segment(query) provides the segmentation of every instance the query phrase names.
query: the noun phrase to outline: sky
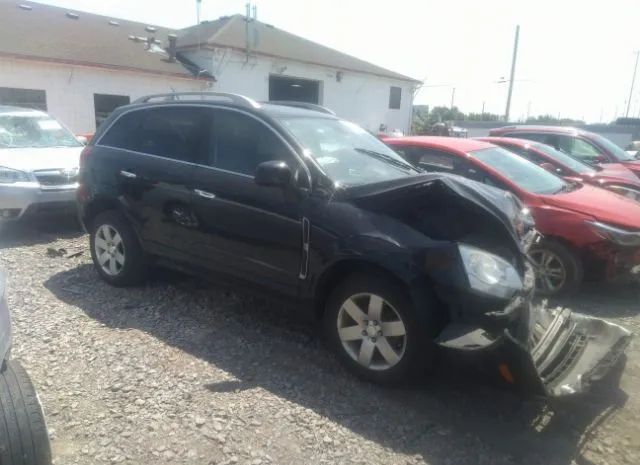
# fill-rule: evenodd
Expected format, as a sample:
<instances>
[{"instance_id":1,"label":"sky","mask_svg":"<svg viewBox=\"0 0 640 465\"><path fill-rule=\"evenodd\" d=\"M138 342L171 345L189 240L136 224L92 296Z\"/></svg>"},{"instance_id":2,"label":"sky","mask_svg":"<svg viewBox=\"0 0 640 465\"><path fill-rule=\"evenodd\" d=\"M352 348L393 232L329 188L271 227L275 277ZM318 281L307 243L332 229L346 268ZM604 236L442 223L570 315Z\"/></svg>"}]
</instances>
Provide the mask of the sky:
<instances>
[{"instance_id":1,"label":"sky","mask_svg":"<svg viewBox=\"0 0 640 465\"><path fill-rule=\"evenodd\" d=\"M254 0L259 20L327 46L423 81L424 85L417 93L415 103L432 106L450 106L452 101L463 112L489 112L504 115L508 84L497 82L509 79L516 24L520 26L520 38L511 109L512 120L543 114L580 119L590 122L608 122L619 116L625 116L636 56L635 52L640 49L640 0L591 1L587 0L389 0ZM196 0L39 0L47 4L174 28L185 27L196 23ZM246 0L201 0L201 19L210 20L226 15L244 12ZM640 71L629 107L629 116L640 117Z\"/></svg>"}]
</instances>

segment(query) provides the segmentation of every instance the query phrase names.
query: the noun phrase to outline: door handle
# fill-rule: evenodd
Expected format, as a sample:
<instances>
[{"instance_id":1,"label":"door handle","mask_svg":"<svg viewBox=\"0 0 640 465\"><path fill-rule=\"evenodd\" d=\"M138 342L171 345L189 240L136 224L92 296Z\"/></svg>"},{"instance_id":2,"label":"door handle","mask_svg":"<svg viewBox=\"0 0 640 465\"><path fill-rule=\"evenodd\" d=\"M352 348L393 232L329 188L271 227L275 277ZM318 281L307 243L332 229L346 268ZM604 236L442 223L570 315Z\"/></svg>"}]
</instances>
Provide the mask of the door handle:
<instances>
[{"instance_id":1,"label":"door handle","mask_svg":"<svg viewBox=\"0 0 640 465\"><path fill-rule=\"evenodd\" d=\"M198 189L194 189L194 193L201 197L208 199L215 199L216 197L217 196L213 193Z\"/></svg>"},{"instance_id":2,"label":"door handle","mask_svg":"<svg viewBox=\"0 0 640 465\"><path fill-rule=\"evenodd\" d=\"M125 170L121 170L120 173L120 175L126 178L132 179L136 179L138 176L134 173Z\"/></svg>"}]
</instances>

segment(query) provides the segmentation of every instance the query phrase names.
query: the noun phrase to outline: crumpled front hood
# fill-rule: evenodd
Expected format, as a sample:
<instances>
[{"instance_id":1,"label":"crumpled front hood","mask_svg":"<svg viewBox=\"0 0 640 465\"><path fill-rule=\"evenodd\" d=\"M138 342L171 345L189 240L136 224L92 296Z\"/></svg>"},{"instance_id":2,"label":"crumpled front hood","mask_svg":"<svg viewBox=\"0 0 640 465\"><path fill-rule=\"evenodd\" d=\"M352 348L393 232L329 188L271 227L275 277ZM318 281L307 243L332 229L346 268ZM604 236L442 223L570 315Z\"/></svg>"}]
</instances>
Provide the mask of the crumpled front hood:
<instances>
[{"instance_id":1,"label":"crumpled front hood","mask_svg":"<svg viewBox=\"0 0 640 465\"><path fill-rule=\"evenodd\" d=\"M634 230L640 230L640 203L609 191L596 187L585 185L573 191L551 195L540 196L546 204L592 217L601 222L607 223Z\"/></svg>"},{"instance_id":2,"label":"crumpled front hood","mask_svg":"<svg viewBox=\"0 0 640 465\"><path fill-rule=\"evenodd\" d=\"M78 168L80 155L84 147L40 147L38 148L22 148L0 149L0 166L6 167L28 172L38 170L70 168Z\"/></svg>"},{"instance_id":3,"label":"crumpled front hood","mask_svg":"<svg viewBox=\"0 0 640 465\"><path fill-rule=\"evenodd\" d=\"M355 202L362 208L372 211L385 213L391 216L397 216L403 210L411 209L425 200L433 205L448 206L449 218L439 217L433 221L442 221L445 230L443 235L445 240L457 240L453 232L457 225L463 222L459 215L462 210L453 205L460 200L475 211L474 217L487 225L484 229L500 236L505 245L510 241L514 249L522 251L519 237L513 226L513 220L522 207L521 202L508 192L458 176L440 173L426 173L383 182L352 187L336 192L336 197L346 199Z\"/></svg>"}]
</instances>

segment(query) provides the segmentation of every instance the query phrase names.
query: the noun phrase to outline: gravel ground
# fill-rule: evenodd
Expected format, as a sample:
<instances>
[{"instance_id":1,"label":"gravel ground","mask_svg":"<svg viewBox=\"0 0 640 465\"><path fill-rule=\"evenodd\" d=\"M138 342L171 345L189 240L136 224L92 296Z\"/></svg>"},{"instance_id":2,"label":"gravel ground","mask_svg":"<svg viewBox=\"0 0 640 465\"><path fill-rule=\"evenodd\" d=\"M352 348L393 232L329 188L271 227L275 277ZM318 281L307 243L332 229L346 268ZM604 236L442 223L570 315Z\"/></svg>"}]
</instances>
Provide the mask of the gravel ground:
<instances>
[{"instance_id":1,"label":"gravel ground","mask_svg":"<svg viewBox=\"0 0 640 465\"><path fill-rule=\"evenodd\" d=\"M161 273L145 286L134 289L114 289L100 281L90 262L87 237L65 223L53 227L42 224L0 229L0 264L9 274L8 298L14 321L14 354L27 368L44 404L56 464L236 464L518 464L640 464L640 347L635 339L628 350L626 364L590 395L557 404L523 399L452 364L438 368L437 378L410 389L383 389L358 381L346 373L320 344L313 324L278 306L173 273ZM640 300L637 288L630 286L589 287L565 306L609 318L640 332Z\"/></svg>"}]
</instances>

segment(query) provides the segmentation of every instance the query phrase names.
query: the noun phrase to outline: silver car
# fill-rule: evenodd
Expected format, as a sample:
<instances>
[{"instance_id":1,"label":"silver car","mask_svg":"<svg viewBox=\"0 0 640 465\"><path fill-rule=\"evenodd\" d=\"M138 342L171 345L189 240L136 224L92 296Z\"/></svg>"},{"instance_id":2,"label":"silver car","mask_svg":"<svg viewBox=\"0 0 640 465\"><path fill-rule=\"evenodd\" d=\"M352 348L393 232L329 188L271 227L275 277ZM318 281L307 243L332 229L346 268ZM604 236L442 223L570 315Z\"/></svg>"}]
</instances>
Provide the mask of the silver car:
<instances>
[{"instance_id":1,"label":"silver car","mask_svg":"<svg viewBox=\"0 0 640 465\"><path fill-rule=\"evenodd\" d=\"M55 212L61 210L72 209L75 205L75 197L80 155L83 145L68 129L52 117L41 111L0 105L0 222L16 220L29 213Z\"/></svg>"}]
</instances>

